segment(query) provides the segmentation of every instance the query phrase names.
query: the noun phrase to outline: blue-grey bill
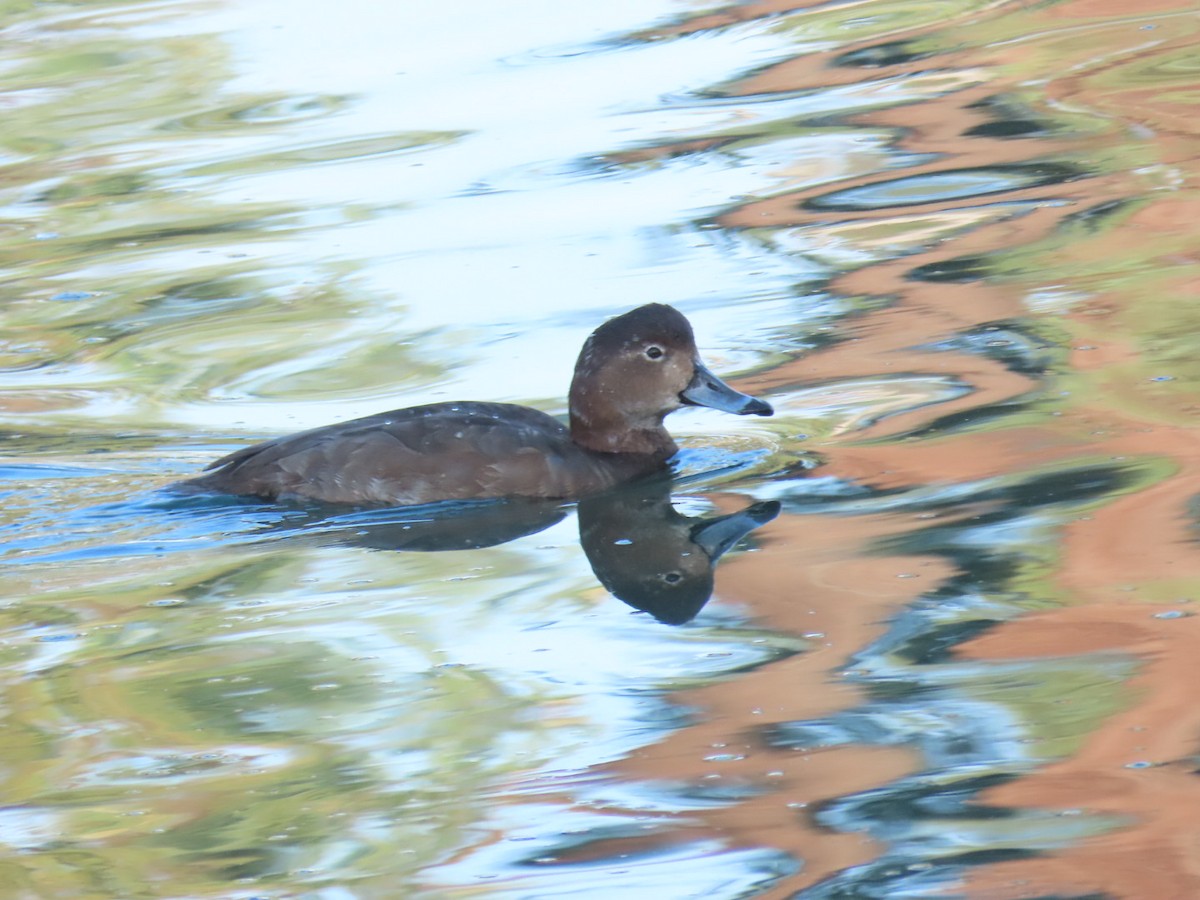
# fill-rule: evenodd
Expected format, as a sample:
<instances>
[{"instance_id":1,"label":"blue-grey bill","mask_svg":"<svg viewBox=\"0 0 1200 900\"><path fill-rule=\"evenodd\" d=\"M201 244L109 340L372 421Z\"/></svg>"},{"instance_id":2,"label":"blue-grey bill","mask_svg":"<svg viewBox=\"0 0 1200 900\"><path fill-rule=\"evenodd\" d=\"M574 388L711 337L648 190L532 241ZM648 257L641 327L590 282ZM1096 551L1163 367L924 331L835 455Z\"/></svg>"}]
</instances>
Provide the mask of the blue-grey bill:
<instances>
[{"instance_id":1,"label":"blue-grey bill","mask_svg":"<svg viewBox=\"0 0 1200 900\"><path fill-rule=\"evenodd\" d=\"M742 393L732 388L709 370L700 362L696 360L694 377L687 387L679 394L685 403L712 408L739 415L749 415L772 416L774 411L769 403Z\"/></svg>"}]
</instances>

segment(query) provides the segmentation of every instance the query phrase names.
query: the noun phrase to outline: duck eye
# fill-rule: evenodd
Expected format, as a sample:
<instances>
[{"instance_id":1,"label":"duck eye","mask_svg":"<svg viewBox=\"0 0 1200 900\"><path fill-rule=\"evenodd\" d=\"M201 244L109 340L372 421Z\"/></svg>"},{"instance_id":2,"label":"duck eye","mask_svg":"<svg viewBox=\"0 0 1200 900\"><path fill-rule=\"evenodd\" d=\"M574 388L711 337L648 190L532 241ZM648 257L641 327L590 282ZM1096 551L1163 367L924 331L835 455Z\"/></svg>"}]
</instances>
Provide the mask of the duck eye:
<instances>
[{"instance_id":1,"label":"duck eye","mask_svg":"<svg viewBox=\"0 0 1200 900\"><path fill-rule=\"evenodd\" d=\"M645 355L648 359L655 360L661 359L666 354L663 348L657 345L650 345L644 351Z\"/></svg>"}]
</instances>

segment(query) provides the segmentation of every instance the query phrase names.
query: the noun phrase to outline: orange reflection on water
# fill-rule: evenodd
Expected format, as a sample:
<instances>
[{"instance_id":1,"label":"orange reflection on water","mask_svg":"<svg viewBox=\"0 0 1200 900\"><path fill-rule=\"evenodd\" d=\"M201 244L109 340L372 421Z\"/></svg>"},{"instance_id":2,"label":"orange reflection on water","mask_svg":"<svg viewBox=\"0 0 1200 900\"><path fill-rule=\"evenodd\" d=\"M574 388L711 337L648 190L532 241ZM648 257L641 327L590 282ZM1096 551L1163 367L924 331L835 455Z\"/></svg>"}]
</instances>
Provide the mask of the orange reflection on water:
<instances>
[{"instance_id":1,"label":"orange reflection on water","mask_svg":"<svg viewBox=\"0 0 1200 900\"><path fill-rule=\"evenodd\" d=\"M1117 713L1105 716L1075 751L978 797L989 805L1109 815L1124 825L1037 857L966 868L964 896L1003 898L1092 891L1106 896L1179 898L1200 896L1200 856L1195 816L1200 787L1193 771L1200 717L1192 701L1200 618L1184 616L1200 585L1200 563L1186 501L1200 495L1200 369L1195 365L1196 299L1200 293L1194 64L1200 26L1188 2L1129 4L1085 0L1036 7L1002 2L962 13L953 23L917 23L893 32L894 59L882 50L879 35L775 64L729 88L734 96L942 76L946 90L919 102L856 116L863 128L884 129L917 161L899 173L870 171L741 205L720 216L723 227L789 234L808 246L844 239L855 222L890 228L901 251L840 276L832 287L842 295L888 298L886 305L841 327L840 342L745 381L745 389L760 392L895 373L950 375L970 385L971 393L809 444L825 460L821 472L886 491L965 483L1084 460L1162 460L1167 476L1105 498L1056 529L1053 566L1038 583L1040 606L1051 599L1062 606L1004 622L958 649L959 659L989 662L1121 654L1141 662ZM815 718L860 702L860 693L838 673L852 653L883 633L888 618L954 572L946 559L863 553L888 536L915 529L909 515L785 515L762 531L762 553L726 564L717 587L774 629L819 636L808 652L681 698L704 711L703 720L618 766L623 775L668 779L738 778L771 786L766 794L699 817L735 845L780 847L803 859L806 867L761 896L787 897L882 852L860 835L814 827L799 806L883 784L921 766L908 749L838 746L809 753L763 745L764 724ZM1079 176L976 198L949 198L881 208L830 208L824 199L903 177L1032 164L1075 164ZM974 328L1011 320L1045 323L1059 331L1059 360L1045 376L1019 372L990 357L931 345ZM693 31L798 9L788 28L825 14L821 7L763 2L707 14L674 30ZM951 415L990 408L1035 397L1040 409L976 427L926 429ZM1111 204L1128 206L1118 226L1090 228L1073 217ZM1047 124L1043 131L993 128L1001 110L1021 109ZM949 271L962 260L979 261L970 277L914 277L914 272ZM926 229L936 216L958 216L963 228ZM715 746L745 758L714 764L704 761ZM968 222L962 214L991 204L1010 205ZM866 67L841 64L855 55L878 62ZM662 155L697 148L666 146Z\"/></svg>"}]
</instances>

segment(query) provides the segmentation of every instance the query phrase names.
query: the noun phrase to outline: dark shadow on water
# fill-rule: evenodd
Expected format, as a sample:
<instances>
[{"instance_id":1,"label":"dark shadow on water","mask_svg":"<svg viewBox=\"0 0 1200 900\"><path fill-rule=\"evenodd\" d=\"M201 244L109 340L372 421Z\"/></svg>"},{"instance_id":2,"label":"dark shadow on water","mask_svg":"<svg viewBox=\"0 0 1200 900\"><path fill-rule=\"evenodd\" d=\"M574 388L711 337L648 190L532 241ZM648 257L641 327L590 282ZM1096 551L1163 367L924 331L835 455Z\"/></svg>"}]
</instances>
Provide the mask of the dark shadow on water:
<instances>
[{"instance_id":1,"label":"dark shadow on water","mask_svg":"<svg viewBox=\"0 0 1200 900\"><path fill-rule=\"evenodd\" d=\"M672 504L671 489L679 483L666 476L648 479L573 504L558 500L511 499L449 502L411 507L354 509L313 503L271 503L251 498L167 490L122 501L71 510L66 519L15 532L0 547L9 564L65 563L115 557L161 557L172 553L210 550L216 547L268 547L283 542L316 547L345 546L380 551L435 552L483 549L533 535L562 521L577 507L581 544L598 580L618 599L666 624L679 625L692 620L712 596L716 561L751 531L775 518L781 507L777 501L757 503L727 515L694 517L679 514Z\"/></svg>"},{"instance_id":2,"label":"dark shadow on water","mask_svg":"<svg viewBox=\"0 0 1200 900\"><path fill-rule=\"evenodd\" d=\"M307 536L323 545L335 544L384 551L438 552L481 549L509 542L542 531L563 520L571 509L564 502L515 498L489 501L458 501L407 507L347 510L343 507L309 504L293 507L299 515L280 524L276 537L291 539Z\"/></svg>"},{"instance_id":3,"label":"dark shadow on water","mask_svg":"<svg viewBox=\"0 0 1200 900\"><path fill-rule=\"evenodd\" d=\"M618 599L666 624L677 625L691 621L710 599L714 584L714 569L718 559L748 533L778 516L780 504L773 501L753 504L731 514L696 518L679 514L672 504L670 477L652 478L577 502L581 545L598 580ZM323 544L333 543L376 550L429 552L480 549L535 534L565 519L572 506L556 500L507 499L490 501L442 503L408 508L344 511L335 508L305 507L309 520L280 522L283 537L307 536Z\"/></svg>"}]
</instances>

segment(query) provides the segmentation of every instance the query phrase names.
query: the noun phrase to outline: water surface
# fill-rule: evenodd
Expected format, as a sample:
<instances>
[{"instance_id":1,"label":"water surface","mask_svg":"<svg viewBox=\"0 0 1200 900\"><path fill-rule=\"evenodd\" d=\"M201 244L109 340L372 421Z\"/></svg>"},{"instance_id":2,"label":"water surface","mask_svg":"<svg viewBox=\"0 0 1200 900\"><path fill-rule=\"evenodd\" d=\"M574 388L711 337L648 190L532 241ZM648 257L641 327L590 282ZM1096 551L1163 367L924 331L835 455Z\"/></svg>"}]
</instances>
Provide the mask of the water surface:
<instances>
[{"instance_id":1,"label":"water surface","mask_svg":"<svg viewBox=\"0 0 1200 900\"><path fill-rule=\"evenodd\" d=\"M450 9L172 2L56 5L10 9L0 56L0 264L6 295L0 338L5 580L0 646L3 737L0 880L17 897L600 897L1189 896L1195 892L1192 677L1196 456L1194 79L1197 23L1187 4L837 4L749 3L718 10L679 0L588 5L461 3ZM672 627L610 595L586 545L594 510L552 509L542 530L479 549L412 550L405 516L174 497L162 487L248 441L397 406L459 397L523 402L560 415L575 353L602 319L645 301L673 302L691 318L711 367L777 406L776 418L751 422L697 410L677 415L676 515L695 519L774 501L782 508L720 561L711 598L688 623Z\"/></svg>"}]
</instances>

